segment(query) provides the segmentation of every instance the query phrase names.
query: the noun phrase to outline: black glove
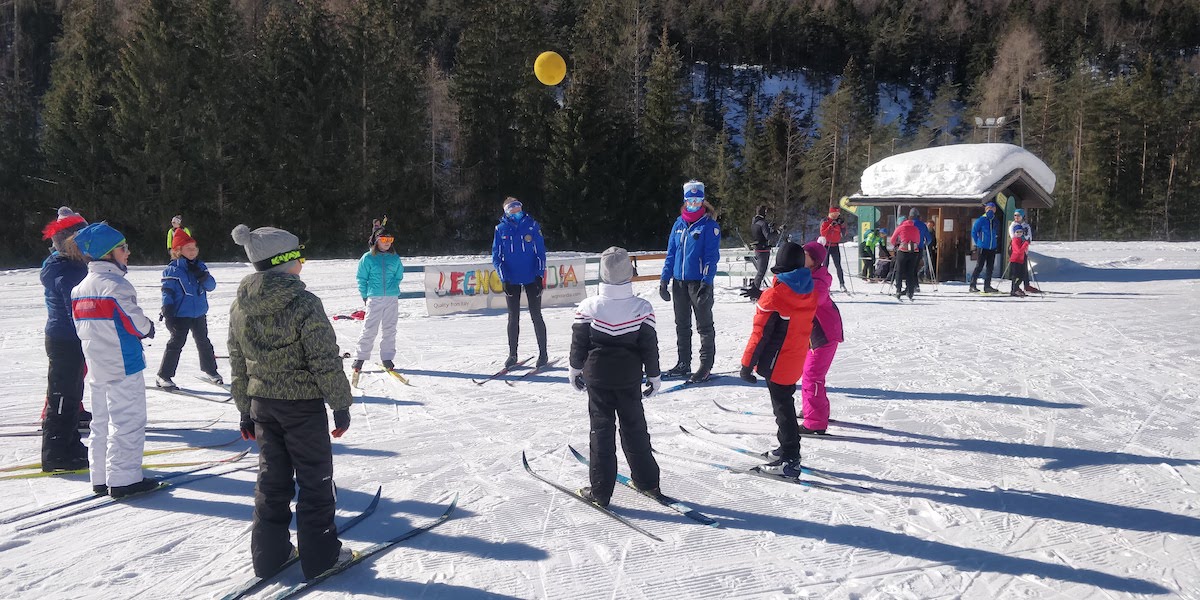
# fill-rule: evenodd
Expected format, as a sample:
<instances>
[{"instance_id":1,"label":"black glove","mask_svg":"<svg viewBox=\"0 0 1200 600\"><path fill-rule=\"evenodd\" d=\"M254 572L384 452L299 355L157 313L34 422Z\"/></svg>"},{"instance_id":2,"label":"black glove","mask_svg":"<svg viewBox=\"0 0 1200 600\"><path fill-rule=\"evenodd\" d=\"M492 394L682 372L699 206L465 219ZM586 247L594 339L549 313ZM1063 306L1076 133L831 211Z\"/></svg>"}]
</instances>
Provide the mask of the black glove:
<instances>
[{"instance_id":1,"label":"black glove","mask_svg":"<svg viewBox=\"0 0 1200 600\"><path fill-rule=\"evenodd\" d=\"M659 294L663 301L671 301L671 296L668 290L668 284L665 280L661 282L660 281Z\"/></svg>"},{"instance_id":2,"label":"black glove","mask_svg":"<svg viewBox=\"0 0 1200 600\"><path fill-rule=\"evenodd\" d=\"M255 424L249 413L242 413L240 419L240 427L241 435L243 440L256 440L255 428Z\"/></svg>"},{"instance_id":3,"label":"black glove","mask_svg":"<svg viewBox=\"0 0 1200 600\"><path fill-rule=\"evenodd\" d=\"M749 383L756 383L757 379L753 373L752 367L747 366L743 366L741 370L739 375L741 379Z\"/></svg>"},{"instance_id":4,"label":"black glove","mask_svg":"<svg viewBox=\"0 0 1200 600\"><path fill-rule=\"evenodd\" d=\"M350 425L350 416L349 409L342 409L333 411L335 429L330 434L335 438L340 438L348 429Z\"/></svg>"},{"instance_id":5,"label":"black glove","mask_svg":"<svg viewBox=\"0 0 1200 600\"><path fill-rule=\"evenodd\" d=\"M198 283L203 283L212 275L206 270L198 269L193 273Z\"/></svg>"},{"instance_id":6,"label":"black glove","mask_svg":"<svg viewBox=\"0 0 1200 600\"><path fill-rule=\"evenodd\" d=\"M756 300L762 295L762 290L757 288L751 287L747 287L741 289L741 296Z\"/></svg>"},{"instance_id":7,"label":"black glove","mask_svg":"<svg viewBox=\"0 0 1200 600\"><path fill-rule=\"evenodd\" d=\"M151 326L149 332L143 337L146 338L153 339L155 336L156 330L153 322L151 322Z\"/></svg>"}]
</instances>

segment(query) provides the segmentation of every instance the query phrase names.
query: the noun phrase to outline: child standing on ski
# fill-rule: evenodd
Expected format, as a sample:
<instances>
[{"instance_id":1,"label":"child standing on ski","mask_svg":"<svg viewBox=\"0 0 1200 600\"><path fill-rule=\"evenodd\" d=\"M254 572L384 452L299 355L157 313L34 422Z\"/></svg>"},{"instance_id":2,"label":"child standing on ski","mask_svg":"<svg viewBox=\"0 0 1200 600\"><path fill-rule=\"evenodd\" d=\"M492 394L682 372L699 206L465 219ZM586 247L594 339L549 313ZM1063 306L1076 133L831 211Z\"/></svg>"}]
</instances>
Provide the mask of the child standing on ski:
<instances>
[{"instance_id":1,"label":"child standing on ski","mask_svg":"<svg viewBox=\"0 0 1200 600\"><path fill-rule=\"evenodd\" d=\"M146 392L143 372L146 366L141 339L154 337L155 327L138 305L135 288L126 278L130 253L124 235L106 223L95 223L87 226L75 234L75 241L82 254L89 259L88 274L71 292L73 316L87 366L87 375L91 391L93 416L89 440L91 475L94 493L120 498L151 490L157 486L157 481L143 477L142 468L146 420Z\"/></svg>"},{"instance_id":2,"label":"child standing on ski","mask_svg":"<svg viewBox=\"0 0 1200 600\"><path fill-rule=\"evenodd\" d=\"M1030 242L1024 238L1024 229L1015 227L1012 231L1013 236L1010 243L1009 271L1012 279L1011 296L1022 297L1027 295L1021 287L1022 282L1028 289L1029 285L1028 271L1026 262L1028 249Z\"/></svg>"},{"instance_id":3,"label":"child standing on ski","mask_svg":"<svg viewBox=\"0 0 1200 600\"><path fill-rule=\"evenodd\" d=\"M360 257L356 276L360 294L366 307L366 313L353 364L355 384L365 360L369 359L376 335L382 330L380 341L380 356L382 364L389 371L394 368L393 360L396 353L396 330L397 324L399 287L404 275L404 267L393 247L394 237L386 228L386 216L382 222L376 220L373 224L369 250Z\"/></svg>"},{"instance_id":4,"label":"child standing on ski","mask_svg":"<svg viewBox=\"0 0 1200 600\"><path fill-rule=\"evenodd\" d=\"M296 235L269 226L252 230L240 224L231 232L235 242L243 247L256 272L243 278L230 311L228 347L232 371L232 395L241 415L240 427L243 438L257 440L259 451L259 471L256 486L251 548L254 573L260 577L273 575L292 555L289 528L292 515L289 504L298 487L297 516L297 548L304 578L311 579L352 555L343 550L334 521L335 506L331 436L340 437L349 429L352 398L333 330L320 300L307 290L299 275L305 258ZM325 404L333 409L334 429L329 433Z\"/></svg>"},{"instance_id":5,"label":"child standing on ski","mask_svg":"<svg viewBox=\"0 0 1200 600\"><path fill-rule=\"evenodd\" d=\"M587 298L578 305L572 330L569 380L576 389L588 392L590 425L590 486L579 490L582 497L602 507L608 506L615 484L617 470L616 445L617 422L619 418L622 447L636 488L651 496L660 496L660 470L653 456L641 399L654 395L661 387L659 355L653 308L649 302L634 295L632 289L633 267L625 249L610 246L601 256L599 295ZM649 386L643 391L641 386L643 369Z\"/></svg>"},{"instance_id":6,"label":"child standing on ski","mask_svg":"<svg viewBox=\"0 0 1200 600\"><path fill-rule=\"evenodd\" d=\"M214 350L208 335L206 315L208 310L207 293L215 289L216 283L204 262L198 259L198 244L185 230L178 230L173 237L171 253L172 260L164 270L161 278L162 302L162 316L171 335L165 350L156 379L156 385L161 388L172 389L177 387L173 379L176 373L181 353L190 331L196 344L203 380L222 386L224 381L218 372Z\"/></svg>"},{"instance_id":7,"label":"child standing on ski","mask_svg":"<svg viewBox=\"0 0 1200 600\"><path fill-rule=\"evenodd\" d=\"M754 371L768 380L768 388L777 426L778 448L763 455L772 462L756 468L762 472L792 478L800 477L800 431L794 399L796 384L804 370L818 301L811 270L822 264L798 244L788 241L780 248L772 271L776 276L772 287L758 294L752 331L742 357L740 377L750 383L757 382Z\"/></svg>"},{"instance_id":8,"label":"child standing on ski","mask_svg":"<svg viewBox=\"0 0 1200 600\"><path fill-rule=\"evenodd\" d=\"M804 365L802 380L802 409L803 421L800 427L800 434L825 434L828 426L830 409L825 380L839 344L843 339L842 321L839 310L830 293L832 278L826 266L817 266L811 270L817 304L811 330L808 355ZM823 265L825 257L825 247L818 242L810 242L802 247L814 265Z\"/></svg>"}]
</instances>

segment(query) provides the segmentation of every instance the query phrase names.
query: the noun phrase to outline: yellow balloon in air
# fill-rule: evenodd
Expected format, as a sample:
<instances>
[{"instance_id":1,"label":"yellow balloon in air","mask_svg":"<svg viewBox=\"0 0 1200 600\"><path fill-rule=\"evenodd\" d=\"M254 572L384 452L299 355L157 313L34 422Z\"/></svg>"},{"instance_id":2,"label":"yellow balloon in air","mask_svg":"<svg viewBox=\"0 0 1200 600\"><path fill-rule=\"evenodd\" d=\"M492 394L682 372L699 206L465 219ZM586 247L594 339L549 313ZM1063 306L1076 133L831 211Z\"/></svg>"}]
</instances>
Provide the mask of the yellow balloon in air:
<instances>
[{"instance_id":1,"label":"yellow balloon in air","mask_svg":"<svg viewBox=\"0 0 1200 600\"><path fill-rule=\"evenodd\" d=\"M534 72L538 80L545 85L551 86L559 84L564 78L566 73L566 65L564 60L558 53L551 51L547 51L540 54L536 59L534 65Z\"/></svg>"}]
</instances>

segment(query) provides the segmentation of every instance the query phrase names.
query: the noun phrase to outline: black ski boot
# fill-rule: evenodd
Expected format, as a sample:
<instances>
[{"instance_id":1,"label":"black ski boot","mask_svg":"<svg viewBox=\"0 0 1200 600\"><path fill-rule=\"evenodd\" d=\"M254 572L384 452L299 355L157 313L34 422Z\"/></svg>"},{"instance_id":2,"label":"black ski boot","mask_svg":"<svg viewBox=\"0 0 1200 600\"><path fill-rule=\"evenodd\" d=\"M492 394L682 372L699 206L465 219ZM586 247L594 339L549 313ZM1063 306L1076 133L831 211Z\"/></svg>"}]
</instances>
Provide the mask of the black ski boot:
<instances>
[{"instance_id":1,"label":"black ski boot","mask_svg":"<svg viewBox=\"0 0 1200 600\"><path fill-rule=\"evenodd\" d=\"M535 368L539 369L545 367L549 362L548 353L542 352L538 357Z\"/></svg>"},{"instance_id":2,"label":"black ski boot","mask_svg":"<svg viewBox=\"0 0 1200 600\"><path fill-rule=\"evenodd\" d=\"M506 369L514 366L519 360L516 354L510 354L505 361L504 366Z\"/></svg>"},{"instance_id":3,"label":"black ski boot","mask_svg":"<svg viewBox=\"0 0 1200 600\"><path fill-rule=\"evenodd\" d=\"M384 360L380 362L384 368L389 371L394 370L394 365L393 361L389 360Z\"/></svg>"},{"instance_id":4,"label":"black ski boot","mask_svg":"<svg viewBox=\"0 0 1200 600\"><path fill-rule=\"evenodd\" d=\"M594 495L591 487L585 487L578 490L579 495L586 500L601 507L607 507L609 503L609 499L602 499L595 496Z\"/></svg>"},{"instance_id":5,"label":"black ski boot","mask_svg":"<svg viewBox=\"0 0 1200 600\"><path fill-rule=\"evenodd\" d=\"M109 487L109 495L115 499L119 499L136 494L147 492L155 488L159 485L159 481L153 479L145 478L142 481L132 484L124 486Z\"/></svg>"},{"instance_id":6,"label":"black ski boot","mask_svg":"<svg viewBox=\"0 0 1200 600\"><path fill-rule=\"evenodd\" d=\"M705 381L709 379L711 375L711 367L702 366L688 378L688 383L697 383Z\"/></svg>"},{"instance_id":7,"label":"black ski boot","mask_svg":"<svg viewBox=\"0 0 1200 600\"><path fill-rule=\"evenodd\" d=\"M364 364L364 360L355 360L352 364L352 370L356 373L360 372Z\"/></svg>"},{"instance_id":8,"label":"black ski boot","mask_svg":"<svg viewBox=\"0 0 1200 600\"><path fill-rule=\"evenodd\" d=\"M664 378L683 378L688 377L691 373L690 365L680 362L669 370L663 373Z\"/></svg>"}]
</instances>

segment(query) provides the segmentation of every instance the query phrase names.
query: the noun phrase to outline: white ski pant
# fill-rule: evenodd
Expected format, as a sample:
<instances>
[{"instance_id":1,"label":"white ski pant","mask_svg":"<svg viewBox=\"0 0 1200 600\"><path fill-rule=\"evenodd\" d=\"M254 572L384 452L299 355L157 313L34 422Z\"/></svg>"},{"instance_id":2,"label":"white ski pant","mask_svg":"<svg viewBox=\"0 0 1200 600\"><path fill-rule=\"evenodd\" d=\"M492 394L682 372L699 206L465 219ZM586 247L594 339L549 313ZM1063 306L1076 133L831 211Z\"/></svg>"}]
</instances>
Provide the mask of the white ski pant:
<instances>
[{"instance_id":1,"label":"white ski pant","mask_svg":"<svg viewBox=\"0 0 1200 600\"><path fill-rule=\"evenodd\" d=\"M367 302L366 313L361 334L357 346L356 360L366 360L370 358L375 338L382 325L382 336L380 342L380 360L393 360L396 353L396 334L398 315L398 297L368 297Z\"/></svg>"},{"instance_id":2,"label":"white ski pant","mask_svg":"<svg viewBox=\"0 0 1200 600\"><path fill-rule=\"evenodd\" d=\"M146 410L146 392L143 372L139 371L120 380L104 383L90 383L93 418L90 427L90 435L88 439L91 484L115 487L130 485L143 480L142 463L147 419Z\"/></svg>"}]
</instances>

